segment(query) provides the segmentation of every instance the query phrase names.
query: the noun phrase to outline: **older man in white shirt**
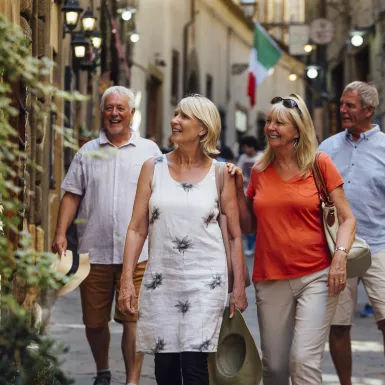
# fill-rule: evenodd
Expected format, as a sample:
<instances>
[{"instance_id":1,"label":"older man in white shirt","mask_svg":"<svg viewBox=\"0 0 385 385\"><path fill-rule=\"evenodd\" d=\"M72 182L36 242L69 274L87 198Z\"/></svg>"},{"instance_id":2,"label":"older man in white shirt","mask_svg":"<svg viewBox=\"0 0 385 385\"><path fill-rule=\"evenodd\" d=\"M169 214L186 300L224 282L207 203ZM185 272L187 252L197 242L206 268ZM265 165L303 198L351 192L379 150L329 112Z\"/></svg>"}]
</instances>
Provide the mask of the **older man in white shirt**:
<instances>
[{"instance_id":1,"label":"older man in white shirt","mask_svg":"<svg viewBox=\"0 0 385 385\"><path fill-rule=\"evenodd\" d=\"M62 186L65 193L61 201L55 236L52 246L54 252L62 253L67 247L66 232L78 209L79 253L89 253L91 266L90 275L80 284L83 315L87 338L96 364L97 374L94 385L109 385L111 380L108 358L110 336L108 324L111 318L111 312L114 294L118 294L123 260L124 243L128 225L131 219L138 178L143 163L149 158L161 155L159 148L154 142L141 138L136 134L131 132L130 123L135 112L133 92L125 87L115 86L106 90L101 100L101 109L103 113L104 127L98 139L93 140L84 145L75 156ZM114 319L123 325L122 350L126 368L127 384L138 385L143 356L135 353L136 325L136 316L125 315L116 306ZM137 266L134 280L138 293L148 257L148 248L146 243Z\"/></svg>"}]
</instances>

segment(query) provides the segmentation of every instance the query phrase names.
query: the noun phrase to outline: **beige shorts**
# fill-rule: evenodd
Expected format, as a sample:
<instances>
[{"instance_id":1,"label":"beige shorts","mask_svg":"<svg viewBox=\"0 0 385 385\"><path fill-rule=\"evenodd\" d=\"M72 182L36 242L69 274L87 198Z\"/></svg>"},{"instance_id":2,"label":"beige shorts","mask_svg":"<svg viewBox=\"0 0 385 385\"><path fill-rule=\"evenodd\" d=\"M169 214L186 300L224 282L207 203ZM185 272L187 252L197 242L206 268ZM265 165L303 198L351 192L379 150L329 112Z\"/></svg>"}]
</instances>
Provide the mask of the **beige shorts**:
<instances>
[{"instance_id":1,"label":"beige shorts","mask_svg":"<svg viewBox=\"0 0 385 385\"><path fill-rule=\"evenodd\" d=\"M353 325L355 309L357 301L357 292L359 280L362 281L371 305L372 305L376 322L378 322L385 319L385 250L382 250L372 254L372 264L364 276L359 278L354 278L348 279L346 288L340 295L337 309L332 322L332 325Z\"/></svg>"}]
</instances>

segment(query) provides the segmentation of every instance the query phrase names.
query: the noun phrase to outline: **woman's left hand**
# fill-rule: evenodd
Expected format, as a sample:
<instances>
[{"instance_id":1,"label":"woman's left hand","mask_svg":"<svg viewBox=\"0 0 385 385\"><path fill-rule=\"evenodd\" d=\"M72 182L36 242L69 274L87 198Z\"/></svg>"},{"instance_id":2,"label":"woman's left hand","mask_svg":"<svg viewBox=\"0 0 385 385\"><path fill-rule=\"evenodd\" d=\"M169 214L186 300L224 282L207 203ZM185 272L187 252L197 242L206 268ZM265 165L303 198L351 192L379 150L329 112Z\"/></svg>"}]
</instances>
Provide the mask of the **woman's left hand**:
<instances>
[{"instance_id":1,"label":"woman's left hand","mask_svg":"<svg viewBox=\"0 0 385 385\"><path fill-rule=\"evenodd\" d=\"M340 294L342 290L344 290L346 286L346 282L347 276L346 272L347 256L343 251L338 251L334 253L334 254L330 268L329 273L328 280L329 296L336 296Z\"/></svg>"},{"instance_id":2,"label":"woman's left hand","mask_svg":"<svg viewBox=\"0 0 385 385\"><path fill-rule=\"evenodd\" d=\"M246 296L245 287L239 288L235 286L234 285L233 291L230 296L230 303L229 301L230 309L230 318L234 318L233 317L235 313L235 307L237 307L242 313L248 306L247 298Z\"/></svg>"}]
</instances>

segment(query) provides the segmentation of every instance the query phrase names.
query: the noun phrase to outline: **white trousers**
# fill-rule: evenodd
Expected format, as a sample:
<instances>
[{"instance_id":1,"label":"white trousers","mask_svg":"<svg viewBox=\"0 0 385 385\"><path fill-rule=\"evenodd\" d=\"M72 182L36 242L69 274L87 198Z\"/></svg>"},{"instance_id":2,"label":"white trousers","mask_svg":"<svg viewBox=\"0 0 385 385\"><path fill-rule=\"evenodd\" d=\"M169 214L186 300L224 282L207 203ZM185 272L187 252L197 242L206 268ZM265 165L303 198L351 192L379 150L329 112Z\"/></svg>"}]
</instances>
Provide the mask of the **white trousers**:
<instances>
[{"instance_id":1,"label":"white trousers","mask_svg":"<svg viewBox=\"0 0 385 385\"><path fill-rule=\"evenodd\" d=\"M338 301L338 297L329 297L327 283L329 268L297 279L256 282L255 285L259 326L260 330L264 372L263 385L289 385L289 376L293 385L318 385L322 383L322 375L321 368L323 355L330 326Z\"/></svg>"}]
</instances>

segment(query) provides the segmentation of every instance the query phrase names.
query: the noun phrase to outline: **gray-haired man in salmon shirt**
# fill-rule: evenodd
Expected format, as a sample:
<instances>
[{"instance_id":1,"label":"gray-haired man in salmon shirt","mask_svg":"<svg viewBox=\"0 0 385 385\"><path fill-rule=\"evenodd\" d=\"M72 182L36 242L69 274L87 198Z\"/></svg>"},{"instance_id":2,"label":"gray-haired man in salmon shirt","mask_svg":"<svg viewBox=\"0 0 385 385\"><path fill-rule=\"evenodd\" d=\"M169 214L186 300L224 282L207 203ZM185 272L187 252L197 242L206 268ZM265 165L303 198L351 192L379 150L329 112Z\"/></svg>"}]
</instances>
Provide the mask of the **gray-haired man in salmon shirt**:
<instances>
[{"instance_id":1,"label":"gray-haired man in salmon shirt","mask_svg":"<svg viewBox=\"0 0 385 385\"><path fill-rule=\"evenodd\" d=\"M378 328L382 332L385 346L385 197L385 134L381 132L379 126L371 124L372 117L379 102L376 88L368 83L356 81L345 86L340 102L340 111L342 123L345 130L327 139L321 144L319 149L329 154L344 179L344 190L357 221L357 235L368 241L372 254L372 265L361 278L373 309ZM352 356L350 334L350 330L354 320L354 313L357 300L358 277L347 281L346 289L340 294L338 306L331 327L329 340L331 353L340 381L341 385L351 385L352 369Z\"/></svg>"},{"instance_id":2,"label":"gray-haired man in salmon shirt","mask_svg":"<svg viewBox=\"0 0 385 385\"><path fill-rule=\"evenodd\" d=\"M128 226L131 219L138 178L142 165L147 159L161 155L159 148L153 141L141 138L135 133L131 132L130 124L135 113L133 92L125 87L115 86L106 90L101 100L101 108L105 125L98 139L93 140L84 145L75 156L62 186L65 193L61 201L55 236L52 246L53 251L61 253L67 249L66 232L78 209L81 222L78 226L79 240L79 253L89 253L91 268L90 274L82 283L80 288L84 323L87 337L96 365L97 374L93 385L110 385L111 375L108 362L110 337L109 324L114 295L119 293L125 238ZM143 355L137 354L135 346L137 316L123 314L116 306L113 319L123 325L122 350L126 369L127 385L138 385L142 363ZM148 248L145 244L134 275L134 283L138 293L148 257Z\"/></svg>"}]
</instances>

